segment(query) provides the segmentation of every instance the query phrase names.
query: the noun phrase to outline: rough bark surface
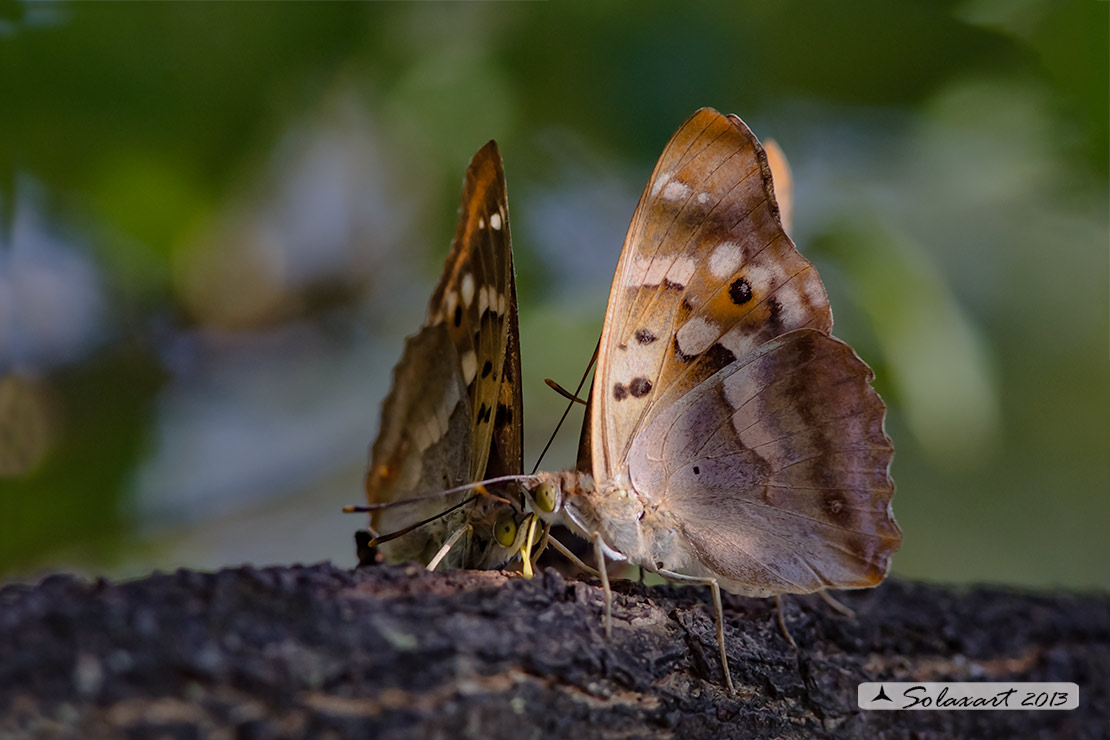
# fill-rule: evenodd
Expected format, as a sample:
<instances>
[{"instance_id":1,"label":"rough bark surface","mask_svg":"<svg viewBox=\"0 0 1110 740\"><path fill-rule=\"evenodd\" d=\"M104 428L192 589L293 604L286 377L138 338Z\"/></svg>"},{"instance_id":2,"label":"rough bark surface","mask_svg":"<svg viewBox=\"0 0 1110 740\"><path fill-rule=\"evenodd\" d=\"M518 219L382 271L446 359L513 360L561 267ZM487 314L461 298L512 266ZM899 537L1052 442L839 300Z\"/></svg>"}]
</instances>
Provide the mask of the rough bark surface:
<instances>
[{"instance_id":1,"label":"rough bark surface","mask_svg":"<svg viewBox=\"0 0 1110 740\"><path fill-rule=\"evenodd\" d=\"M1105 596L1021 593L993 588L957 590L900 582L841 597L858 615L847 619L814 597L786 599L786 619L800 649L791 649L777 629L773 602L726 596L727 645L738 696L723 690L708 590L615 582L613 640L602 638L602 593L594 580L571 580L549 569L530 581L500 572L427 573L413 566L375 567L353 572L326 565L231 569L213 573L183 571L117 584L57 576L35 585L0 588L0 737L232 738L237 737L539 738L960 737L1104 737L1110 735L1110 603ZM1072 681L1081 686L1079 711L860 712L855 704L857 682L882 679Z\"/></svg>"}]
</instances>

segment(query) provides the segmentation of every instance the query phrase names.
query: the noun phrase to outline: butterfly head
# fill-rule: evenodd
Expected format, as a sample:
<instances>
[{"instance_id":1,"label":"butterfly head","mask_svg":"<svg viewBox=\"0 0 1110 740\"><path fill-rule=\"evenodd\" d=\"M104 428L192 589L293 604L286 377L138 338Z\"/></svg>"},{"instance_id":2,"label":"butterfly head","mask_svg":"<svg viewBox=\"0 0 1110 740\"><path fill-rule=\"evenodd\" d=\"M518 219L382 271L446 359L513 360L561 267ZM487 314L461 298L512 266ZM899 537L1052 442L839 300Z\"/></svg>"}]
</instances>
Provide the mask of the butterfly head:
<instances>
[{"instance_id":1,"label":"butterfly head","mask_svg":"<svg viewBox=\"0 0 1110 740\"><path fill-rule=\"evenodd\" d=\"M556 514L562 508L562 491L557 481L553 479L548 479L540 482L531 492L531 497L537 512L540 516Z\"/></svg>"},{"instance_id":2,"label":"butterfly head","mask_svg":"<svg viewBox=\"0 0 1110 740\"><path fill-rule=\"evenodd\" d=\"M468 568L494 569L503 567L519 554L526 530L527 513L498 499L479 499L467 516L473 533L462 566Z\"/></svg>"},{"instance_id":3,"label":"butterfly head","mask_svg":"<svg viewBox=\"0 0 1110 740\"><path fill-rule=\"evenodd\" d=\"M483 496L473 501L465 516L471 533L466 542L460 567L490 569L501 568L518 555L523 543L529 515L525 510L516 483L481 486L490 496Z\"/></svg>"},{"instance_id":4,"label":"butterfly head","mask_svg":"<svg viewBox=\"0 0 1110 740\"><path fill-rule=\"evenodd\" d=\"M552 524L560 524L582 532L592 532L592 523L595 518L589 514L594 510L590 500L594 491L593 480L589 475L575 471L563 471L558 473L541 473L536 475L524 487L528 507L542 521Z\"/></svg>"}]
</instances>

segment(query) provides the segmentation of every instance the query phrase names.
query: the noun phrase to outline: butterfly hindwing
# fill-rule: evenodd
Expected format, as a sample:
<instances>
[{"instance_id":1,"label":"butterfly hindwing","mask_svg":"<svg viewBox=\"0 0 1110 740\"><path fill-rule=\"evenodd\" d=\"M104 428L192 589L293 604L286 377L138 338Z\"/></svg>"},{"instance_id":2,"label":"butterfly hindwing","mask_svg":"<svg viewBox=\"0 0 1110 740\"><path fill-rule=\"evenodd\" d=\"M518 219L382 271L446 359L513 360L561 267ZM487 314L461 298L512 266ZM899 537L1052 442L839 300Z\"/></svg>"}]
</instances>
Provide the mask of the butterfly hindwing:
<instances>
[{"instance_id":1,"label":"butterfly hindwing","mask_svg":"<svg viewBox=\"0 0 1110 740\"><path fill-rule=\"evenodd\" d=\"M466 393L454 345L444 327L434 324L407 338L401 359L394 370L392 389L384 402L379 433L371 449L371 462L365 479L369 503L380 503L404 499L414 494L451 488L467 482L471 465L472 427ZM446 537L447 522L438 521L380 547L387 558L394 561L417 560L426 562ZM459 495L442 501L423 502L400 509L388 509L375 512L371 519L371 527L379 531L392 531L441 511L462 499Z\"/></svg>"},{"instance_id":2,"label":"butterfly hindwing","mask_svg":"<svg viewBox=\"0 0 1110 740\"><path fill-rule=\"evenodd\" d=\"M874 586L884 577L901 535L889 511L894 486L887 472L893 448L883 429L884 405L870 385L871 372L846 344L815 330L802 329L777 337L680 397L665 395L655 400L661 410L635 439L628 458L629 478L637 490L653 492L675 518L699 561L711 569L730 590L754 596L811 592L825 587L850 588Z\"/></svg>"},{"instance_id":3,"label":"butterfly hindwing","mask_svg":"<svg viewBox=\"0 0 1110 740\"><path fill-rule=\"evenodd\" d=\"M693 115L676 133L664 151L641 198L627 236L610 295L593 398L598 413L593 416L592 456L608 472L622 459L637 432L653 412L652 401L659 393L691 389L709 376L778 335L804 326L827 332L833 323L825 290L812 265L799 254L780 223L768 161L757 139L739 119L704 108Z\"/></svg>"}]
</instances>

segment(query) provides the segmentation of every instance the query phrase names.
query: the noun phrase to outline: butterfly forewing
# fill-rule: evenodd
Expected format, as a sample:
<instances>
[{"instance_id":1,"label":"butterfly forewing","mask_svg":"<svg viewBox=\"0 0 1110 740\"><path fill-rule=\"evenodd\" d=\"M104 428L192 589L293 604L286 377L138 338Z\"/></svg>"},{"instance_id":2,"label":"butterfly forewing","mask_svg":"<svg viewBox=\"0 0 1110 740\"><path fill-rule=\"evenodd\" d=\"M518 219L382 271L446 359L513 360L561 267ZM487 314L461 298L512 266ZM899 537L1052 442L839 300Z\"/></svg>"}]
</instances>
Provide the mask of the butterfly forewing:
<instances>
[{"instance_id":1,"label":"butterfly forewing","mask_svg":"<svg viewBox=\"0 0 1110 740\"><path fill-rule=\"evenodd\" d=\"M522 397L519 334L515 278L510 264L508 292L508 321L504 362L500 370L499 394L492 420L492 440L489 459L483 477L488 478L521 473L523 469Z\"/></svg>"},{"instance_id":2,"label":"butterfly forewing","mask_svg":"<svg viewBox=\"0 0 1110 740\"><path fill-rule=\"evenodd\" d=\"M791 330L808 327L827 333L833 324L825 290L812 265L800 255L781 227L767 158L754 135L738 118L703 109L695 114L672 137L658 163L634 214L610 295L593 398L592 447L595 471L603 477L614 471L636 435L657 408L653 401L660 393L689 390L731 362L757 349L762 343Z\"/></svg>"},{"instance_id":3,"label":"butterfly forewing","mask_svg":"<svg viewBox=\"0 0 1110 740\"><path fill-rule=\"evenodd\" d=\"M444 324L456 347L470 405L473 433L470 480L483 478L493 434L494 416L501 394L501 379L506 359L510 311L515 311L515 298L512 293L512 263L503 169L496 144L491 141L475 155L466 173L459 223L444 273L429 303L428 324Z\"/></svg>"}]
</instances>

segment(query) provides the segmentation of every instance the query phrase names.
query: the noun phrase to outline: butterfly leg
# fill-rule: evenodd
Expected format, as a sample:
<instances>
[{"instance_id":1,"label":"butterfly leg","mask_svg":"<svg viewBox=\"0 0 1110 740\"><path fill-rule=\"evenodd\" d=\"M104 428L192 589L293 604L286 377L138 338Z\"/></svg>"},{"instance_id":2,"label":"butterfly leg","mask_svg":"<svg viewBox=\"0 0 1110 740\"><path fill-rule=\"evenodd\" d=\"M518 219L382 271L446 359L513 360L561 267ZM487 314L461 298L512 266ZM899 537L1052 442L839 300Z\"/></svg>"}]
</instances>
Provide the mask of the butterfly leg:
<instances>
[{"instance_id":1,"label":"butterfly leg","mask_svg":"<svg viewBox=\"0 0 1110 740\"><path fill-rule=\"evenodd\" d=\"M552 525L545 522L542 534L534 549L534 553L531 557L531 565L534 570L540 557L550 542L550 532Z\"/></svg>"},{"instance_id":2,"label":"butterfly leg","mask_svg":"<svg viewBox=\"0 0 1110 740\"><path fill-rule=\"evenodd\" d=\"M671 580L691 582L710 586L714 602L714 606L716 613L716 627L721 663L727 687L730 693L735 694L735 691L730 672L725 645L723 607L719 582L714 578L706 578L688 575L666 570L657 570L658 574Z\"/></svg>"},{"instance_id":3,"label":"butterfly leg","mask_svg":"<svg viewBox=\"0 0 1110 740\"><path fill-rule=\"evenodd\" d=\"M856 615L854 611L836 599L824 589L816 593L831 607L842 615L853 619Z\"/></svg>"},{"instance_id":4,"label":"butterfly leg","mask_svg":"<svg viewBox=\"0 0 1110 740\"><path fill-rule=\"evenodd\" d=\"M597 571L599 574L603 590L605 602L605 636L607 640L611 640L612 626L612 595L605 565L605 558L602 541L600 533L595 532L592 537L595 549L595 553L597 562Z\"/></svg>"},{"instance_id":5,"label":"butterfly leg","mask_svg":"<svg viewBox=\"0 0 1110 740\"><path fill-rule=\"evenodd\" d=\"M522 574L524 578L529 579L533 578L534 574L533 567L533 562L531 555L537 523L537 517L533 514L529 516L529 525L525 540L520 550L522 557Z\"/></svg>"},{"instance_id":6,"label":"butterfly leg","mask_svg":"<svg viewBox=\"0 0 1110 740\"><path fill-rule=\"evenodd\" d=\"M556 550L566 557L578 568L587 573L596 577L601 578L601 572L586 564L569 549L553 537L549 537L548 541Z\"/></svg>"},{"instance_id":7,"label":"butterfly leg","mask_svg":"<svg viewBox=\"0 0 1110 740\"><path fill-rule=\"evenodd\" d=\"M792 648L797 650L798 646L791 634L786 624L784 614L781 595L774 595L775 603L776 607L778 624L783 635Z\"/></svg>"},{"instance_id":8,"label":"butterfly leg","mask_svg":"<svg viewBox=\"0 0 1110 740\"><path fill-rule=\"evenodd\" d=\"M457 530L445 541L443 545L426 567L427 571L434 571L450 550L464 534L469 534L471 530L471 526L467 524Z\"/></svg>"}]
</instances>

